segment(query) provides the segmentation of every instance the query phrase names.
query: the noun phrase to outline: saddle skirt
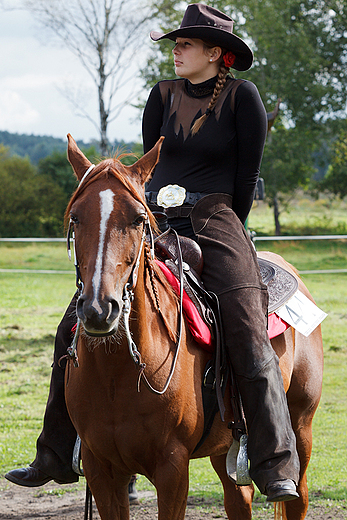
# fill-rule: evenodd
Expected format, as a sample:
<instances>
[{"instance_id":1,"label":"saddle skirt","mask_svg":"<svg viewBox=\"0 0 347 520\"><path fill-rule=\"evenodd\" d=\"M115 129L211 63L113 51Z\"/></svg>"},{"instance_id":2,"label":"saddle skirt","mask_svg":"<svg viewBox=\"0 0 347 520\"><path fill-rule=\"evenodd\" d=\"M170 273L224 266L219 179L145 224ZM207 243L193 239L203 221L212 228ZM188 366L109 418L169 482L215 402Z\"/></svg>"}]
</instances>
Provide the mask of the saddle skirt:
<instances>
[{"instance_id":1,"label":"saddle skirt","mask_svg":"<svg viewBox=\"0 0 347 520\"><path fill-rule=\"evenodd\" d=\"M269 315L279 309L285 302L289 300L298 289L298 281L293 275L281 267L269 261L258 257L258 262L263 283L267 284L268 295L269 293L268 313Z\"/></svg>"},{"instance_id":2,"label":"saddle skirt","mask_svg":"<svg viewBox=\"0 0 347 520\"><path fill-rule=\"evenodd\" d=\"M203 296L204 289L200 277L203 265L203 261L201 249L195 241L185 237L179 237L184 265L184 276L183 307L189 328L196 341L204 348L210 352L214 351L213 324L209 310ZM268 333L270 340L282 333L290 326L275 313L298 289L298 281L293 275L281 267L267 260L258 258L259 267L262 280L267 286L269 296L268 313ZM178 254L176 238L173 233L167 232L155 238L155 247L158 258L157 263L178 295L179 293L178 269L176 263ZM201 287L201 293L198 292Z\"/></svg>"}]
</instances>

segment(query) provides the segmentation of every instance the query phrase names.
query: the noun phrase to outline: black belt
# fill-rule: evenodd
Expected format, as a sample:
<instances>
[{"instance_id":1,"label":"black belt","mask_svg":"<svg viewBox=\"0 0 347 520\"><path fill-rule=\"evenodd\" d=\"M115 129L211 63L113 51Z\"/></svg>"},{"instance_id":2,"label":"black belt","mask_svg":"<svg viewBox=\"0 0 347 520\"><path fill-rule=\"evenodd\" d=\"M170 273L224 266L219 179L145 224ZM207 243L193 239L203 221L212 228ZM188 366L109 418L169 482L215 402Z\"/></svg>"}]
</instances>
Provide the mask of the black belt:
<instances>
[{"instance_id":1,"label":"black belt","mask_svg":"<svg viewBox=\"0 0 347 520\"><path fill-rule=\"evenodd\" d=\"M150 208L153 211L160 211L166 214L168 218L188 217L190 214L195 203L202 198L207 195L206 193L192 192L186 192L186 196L184 201L181 206L177 206L165 208L158 206L157 201L158 192L146 192L145 195Z\"/></svg>"}]
</instances>

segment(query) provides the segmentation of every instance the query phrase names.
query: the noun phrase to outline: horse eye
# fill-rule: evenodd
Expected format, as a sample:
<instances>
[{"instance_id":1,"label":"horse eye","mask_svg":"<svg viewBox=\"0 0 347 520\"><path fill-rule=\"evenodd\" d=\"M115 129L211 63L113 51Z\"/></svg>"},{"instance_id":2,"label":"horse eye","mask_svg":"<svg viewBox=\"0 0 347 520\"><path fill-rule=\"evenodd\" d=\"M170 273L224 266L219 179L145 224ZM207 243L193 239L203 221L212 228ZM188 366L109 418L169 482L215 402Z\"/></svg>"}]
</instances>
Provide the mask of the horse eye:
<instances>
[{"instance_id":1,"label":"horse eye","mask_svg":"<svg viewBox=\"0 0 347 520\"><path fill-rule=\"evenodd\" d=\"M139 226L143 224L145 221L145 215L143 214L137 216L133 223L135 226Z\"/></svg>"},{"instance_id":2,"label":"horse eye","mask_svg":"<svg viewBox=\"0 0 347 520\"><path fill-rule=\"evenodd\" d=\"M70 219L74 224L78 224L79 221L78 220L77 216L72 214L70 214Z\"/></svg>"}]
</instances>

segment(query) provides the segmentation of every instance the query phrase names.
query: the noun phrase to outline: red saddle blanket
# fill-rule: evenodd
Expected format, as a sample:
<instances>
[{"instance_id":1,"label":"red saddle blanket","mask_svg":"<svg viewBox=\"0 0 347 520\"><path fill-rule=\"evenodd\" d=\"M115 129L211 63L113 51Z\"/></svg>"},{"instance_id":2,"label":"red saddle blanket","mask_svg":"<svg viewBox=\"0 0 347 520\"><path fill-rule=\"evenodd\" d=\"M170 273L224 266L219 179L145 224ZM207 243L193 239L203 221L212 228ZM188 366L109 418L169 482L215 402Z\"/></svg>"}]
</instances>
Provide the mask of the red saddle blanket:
<instances>
[{"instance_id":1,"label":"red saddle blanket","mask_svg":"<svg viewBox=\"0 0 347 520\"><path fill-rule=\"evenodd\" d=\"M184 289L183 294L183 308L185 317L190 331L196 342L200 344L204 349L210 352L214 352L214 345L210 330L200 315L192 301ZM268 334L270 339L279 335L285 331L290 325L284 322L277 314L273 313L268 316ZM180 291L180 284L177 278L163 262L156 260L157 264L161 269L170 284L178 295Z\"/></svg>"}]
</instances>

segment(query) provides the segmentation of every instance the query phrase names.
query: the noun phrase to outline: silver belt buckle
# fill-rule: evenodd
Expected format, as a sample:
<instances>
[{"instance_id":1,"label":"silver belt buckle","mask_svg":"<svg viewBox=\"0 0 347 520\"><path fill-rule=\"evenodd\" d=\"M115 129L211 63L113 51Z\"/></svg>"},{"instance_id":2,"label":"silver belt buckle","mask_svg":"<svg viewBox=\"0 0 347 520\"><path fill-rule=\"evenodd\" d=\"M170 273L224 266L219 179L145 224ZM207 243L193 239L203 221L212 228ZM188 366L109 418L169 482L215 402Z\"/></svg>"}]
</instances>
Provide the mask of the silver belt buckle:
<instances>
[{"instance_id":1,"label":"silver belt buckle","mask_svg":"<svg viewBox=\"0 0 347 520\"><path fill-rule=\"evenodd\" d=\"M178 185L171 185L171 184L161 188L158 193L157 198L157 205L166 208L180 206L183 204L186 197L186 192L185 188Z\"/></svg>"}]
</instances>

